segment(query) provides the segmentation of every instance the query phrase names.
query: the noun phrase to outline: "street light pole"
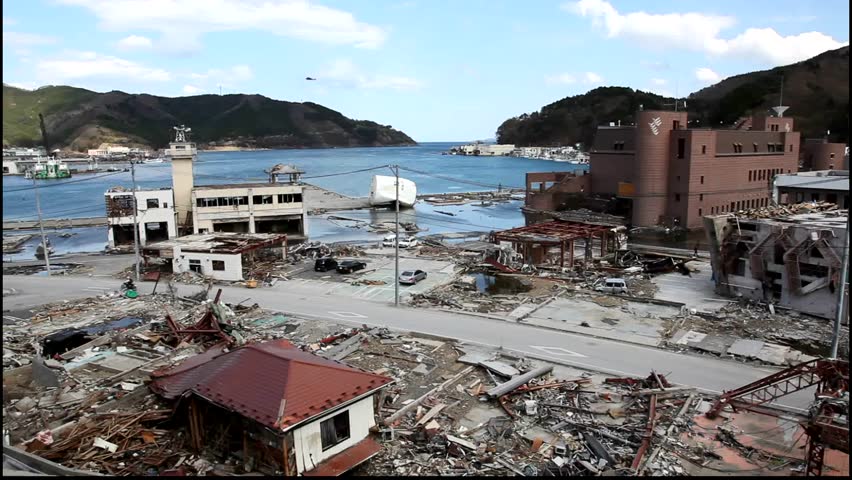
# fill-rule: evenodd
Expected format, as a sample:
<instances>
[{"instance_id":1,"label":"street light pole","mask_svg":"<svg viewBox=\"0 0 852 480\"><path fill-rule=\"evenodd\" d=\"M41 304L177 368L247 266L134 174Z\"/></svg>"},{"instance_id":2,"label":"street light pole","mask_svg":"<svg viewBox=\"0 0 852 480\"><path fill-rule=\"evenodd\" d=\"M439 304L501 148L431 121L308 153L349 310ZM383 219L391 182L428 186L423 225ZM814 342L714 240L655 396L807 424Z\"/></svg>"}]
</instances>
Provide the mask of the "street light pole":
<instances>
[{"instance_id":1,"label":"street light pole","mask_svg":"<svg viewBox=\"0 0 852 480\"><path fill-rule=\"evenodd\" d=\"M41 210L40 207L40 195L38 185L36 181L34 171L33 174L33 182L35 190L35 195L38 218L39 226L42 239L42 245L44 256L47 276L51 275L50 269L49 250L47 239L44 230Z\"/></svg>"},{"instance_id":2,"label":"street light pole","mask_svg":"<svg viewBox=\"0 0 852 480\"><path fill-rule=\"evenodd\" d=\"M399 305L399 229L399 166L394 164L396 197L395 206L395 287L394 304L397 308Z\"/></svg>"},{"instance_id":3,"label":"street light pole","mask_svg":"<svg viewBox=\"0 0 852 480\"><path fill-rule=\"evenodd\" d=\"M847 216L847 221L843 252L843 258L840 281L840 291L838 295L838 300L836 314L833 329L833 333L831 345L831 353L830 358L837 358L841 323L844 317L844 302L847 297L848 284L849 250L849 230L850 224Z\"/></svg>"},{"instance_id":4,"label":"street light pole","mask_svg":"<svg viewBox=\"0 0 852 480\"><path fill-rule=\"evenodd\" d=\"M135 178L135 162L131 158L130 160L133 196L133 207L134 243L135 265L135 278L136 282L140 282L140 260L139 239L139 235L137 217L138 206L137 195L137 190Z\"/></svg>"}]
</instances>

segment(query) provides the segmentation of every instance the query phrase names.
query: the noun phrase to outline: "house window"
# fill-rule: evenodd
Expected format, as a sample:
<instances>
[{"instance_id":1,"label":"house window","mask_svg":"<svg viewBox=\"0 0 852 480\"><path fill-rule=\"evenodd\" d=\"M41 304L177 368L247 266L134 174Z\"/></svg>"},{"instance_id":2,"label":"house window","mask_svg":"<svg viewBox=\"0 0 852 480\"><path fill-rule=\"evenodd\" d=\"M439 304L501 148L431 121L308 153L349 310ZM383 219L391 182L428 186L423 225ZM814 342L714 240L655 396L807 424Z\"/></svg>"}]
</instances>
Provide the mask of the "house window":
<instances>
[{"instance_id":1,"label":"house window","mask_svg":"<svg viewBox=\"0 0 852 480\"><path fill-rule=\"evenodd\" d=\"M273 203L273 199L272 195L254 195L252 201L254 205L268 204L272 204Z\"/></svg>"},{"instance_id":2,"label":"house window","mask_svg":"<svg viewBox=\"0 0 852 480\"><path fill-rule=\"evenodd\" d=\"M218 206L218 200L220 199L213 197L209 198L198 198L197 201L197 206L202 207L214 207Z\"/></svg>"},{"instance_id":3,"label":"house window","mask_svg":"<svg viewBox=\"0 0 852 480\"><path fill-rule=\"evenodd\" d=\"M225 261L221 260L212 260L212 269L215 271L224 271L225 269Z\"/></svg>"},{"instance_id":4,"label":"house window","mask_svg":"<svg viewBox=\"0 0 852 480\"><path fill-rule=\"evenodd\" d=\"M704 176L701 176L700 179L700 184L704 184Z\"/></svg>"},{"instance_id":5,"label":"house window","mask_svg":"<svg viewBox=\"0 0 852 480\"><path fill-rule=\"evenodd\" d=\"M679 138L678 141L678 145L677 158L679 159L683 159L685 155L685 139L683 138Z\"/></svg>"},{"instance_id":6,"label":"house window","mask_svg":"<svg viewBox=\"0 0 852 480\"><path fill-rule=\"evenodd\" d=\"M322 450L324 451L350 438L350 430L349 411L347 410L325 420L320 423L321 431L321 438Z\"/></svg>"},{"instance_id":7,"label":"house window","mask_svg":"<svg viewBox=\"0 0 852 480\"><path fill-rule=\"evenodd\" d=\"M163 208L168 208L168 203L166 202L163 203Z\"/></svg>"},{"instance_id":8,"label":"house window","mask_svg":"<svg viewBox=\"0 0 852 480\"><path fill-rule=\"evenodd\" d=\"M748 181L751 182L752 180L752 173L751 169L748 173Z\"/></svg>"},{"instance_id":9,"label":"house window","mask_svg":"<svg viewBox=\"0 0 852 480\"><path fill-rule=\"evenodd\" d=\"M758 152L758 143L753 143L753 152Z\"/></svg>"},{"instance_id":10,"label":"house window","mask_svg":"<svg viewBox=\"0 0 852 480\"><path fill-rule=\"evenodd\" d=\"M703 201L703 194L699 194L699 201Z\"/></svg>"},{"instance_id":11,"label":"house window","mask_svg":"<svg viewBox=\"0 0 852 480\"><path fill-rule=\"evenodd\" d=\"M833 159L835 158L835 154L834 153L830 153L830 158Z\"/></svg>"},{"instance_id":12,"label":"house window","mask_svg":"<svg viewBox=\"0 0 852 480\"><path fill-rule=\"evenodd\" d=\"M675 201L678 202L680 201L680 197L681 197L679 193L677 193L673 196L675 196Z\"/></svg>"},{"instance_id":13,"label":"house window","mask_svg":"<svg viewBox=\"0 0 852 480\"><path fill-rule=\"evenodd\" d=\"M148 208L159 208L159 204L158 199L154 198L150 198L146 200L147 209Z\"/></svg>"},{"instance_id":14,"label":"house window","mask_svg":"<svg viewBox=\"0 0 852 480\"><path fill-rule=\"evenodd\" d=\"M200 260L196 259L190 259L189 262L189 267L190 271L198 273L202 273L202 269Z\"/></svg>"},{"instance_id":15,"label":"house window","mask_svg":"<svg viewBox=\"0 0 852 480\"><path fill-rule=\"evenodd\" d=\"M793 146L791 143L789 146L789 151L792 152L793 152Z\"/></svg>"},{"instance_id":16,"label":"house window","mask_svg":"<svg viewBox=\"0 0 852 480\"><path fill-rule=\"evenodd\" d=\"M672 129L674 130L678 130L680 126L680 125L679 121L675 120L673 123Z\"/></svg>"},{"instance_id":17,"label":"house window","mask_svg":"<svg viewBox=\"0 0 852 480\"><path fill-rule=\"evenodd\" d=\"M702 154L706 154L706 145L702 145L702 149L701 152Z\"/></svg>"},{"instance_id":18,"label":"house window","mask_svg":"<svg viewBox=\"0 0 852 480\"><path fill-rule=\"evenodd\" d=\"M702 216L702 210L700 207L698 210L698 215L701 216Z\"/></svg>"}]
</instances>

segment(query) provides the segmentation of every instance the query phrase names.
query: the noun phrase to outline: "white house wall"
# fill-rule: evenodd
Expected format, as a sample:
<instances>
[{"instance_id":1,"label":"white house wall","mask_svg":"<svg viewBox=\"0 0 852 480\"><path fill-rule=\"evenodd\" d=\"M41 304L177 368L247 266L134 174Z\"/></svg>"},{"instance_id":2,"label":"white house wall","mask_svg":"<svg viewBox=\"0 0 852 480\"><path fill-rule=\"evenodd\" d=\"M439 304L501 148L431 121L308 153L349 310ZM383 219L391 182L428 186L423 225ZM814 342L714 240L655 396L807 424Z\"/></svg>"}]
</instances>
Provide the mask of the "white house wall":
<instances>
[{"instance_id":1,"label":"white house wall","mask_svg":"<svg viewBox=\"0 0 852 480\"><path fill-rule=\"evenodd\" d=\"M214 232L213 226L216 221L248 222L248 233L256 233L255 221L261 220L265 217L294 215L301 218L303 232L307 235L307 225L304 206L303 202L278 203L278 194L304 194L302 185L272 184L267 187L244 187L208 189L200 188L194 189L192 193L192 201L194 233L201 233L202 229L208 232ZM207 198L219 198L221 197L248 197L248 204L244 205L228 206L202 207L198 206L198 199ZM254 195L272 195L273 204L253 204Z\"/></svg>"},{"instance_id":2,"label":"white house wall","mask_svg":"<svg viewBox=\"0 0 852 480\"><path fill-rule=\"evenodd\" d=\"M202 274L218 280L231 281L238 281L243 280L242 269L242 261L241 254L218 254L199 252L183 252L180 247L174 247L174 257L172 261L173 272L178 273L182 273L190 271L190 260L200 260ZM213 270L212 260L221 260L225 262L225 271Z\"/></svg>"},{"instance_id":3,"label":"white house wall","mask_svg":"<svg viewBox=\"0 0 852 480\"><path fill-rule=\"evenodd\" d=\"M141 190L136 192L137 204L137 219L139 226L139 234L141 246L145 246L147 242L145 227L145 223L166 223L169 240L178 236L172 190L166 190ZM107 217L108 226L120 225L133 226L133 220L132 216ZM108 228L108 240L110 248L115 246L112 228ZM158 208L147 208L147 199L158 199ZM116 197L130 194L132 192L108 192L105 197Z\"/></svg>"},{"instance_id":4,"label":"white house wall","mask_svg":"<svg viewBox=\"0 0 852 480\"><path fill-rule=\"evenodd\" d=\"M369 429L375 426L375 420L373 404L373 395L370 395L344 408L335 411L299 428L294 431L294 443L296 451L297 473L301 474L306 471L311 470L317 465L326 459L341 452L363 440L369 435ZM321 422L347 410L349 411L350 429L350 438L343 442L325 451L322 450L321 435Z\"/></svg>"}]
</instances>

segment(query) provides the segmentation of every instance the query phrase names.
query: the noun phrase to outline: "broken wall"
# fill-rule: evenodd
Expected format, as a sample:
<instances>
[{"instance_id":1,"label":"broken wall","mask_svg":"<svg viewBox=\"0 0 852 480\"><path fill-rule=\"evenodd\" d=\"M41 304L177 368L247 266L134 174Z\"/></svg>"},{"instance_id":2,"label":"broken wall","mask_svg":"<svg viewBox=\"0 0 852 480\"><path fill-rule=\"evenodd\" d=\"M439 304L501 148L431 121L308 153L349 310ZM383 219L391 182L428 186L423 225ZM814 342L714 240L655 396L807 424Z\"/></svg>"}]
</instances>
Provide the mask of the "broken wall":
<instances>
[{"instance_id":1,"label":"broken wall","mask_svg":"<svg viewBox=\"0 0 852 480\"><path fill-rule=\"evenodd\" d=\"M297 469L299 474L312 469L323 461L355 445L369 435L369 429L376 425L372 394L343 408L338 409L299 428L294 430L294 446L296 453ZM334 446L323 451L321 439L321 422L345 411L349 411L349 419L350 437Z\"/></svg>"},{"instance_id":2,"label":"broken wall","mask_svg":"<svg viewBox=\"0 0 852 480\"><path fill-rule=\"evenodd\" d=\"M721 216L705 217L704 223L711 254L711 261L717 293L757 301L769 302L801 312L829 319L835 317L838 289L840 285L840 261L842 257L845 228L832 225L798 224Z\"/></svg>"}]
</instances>

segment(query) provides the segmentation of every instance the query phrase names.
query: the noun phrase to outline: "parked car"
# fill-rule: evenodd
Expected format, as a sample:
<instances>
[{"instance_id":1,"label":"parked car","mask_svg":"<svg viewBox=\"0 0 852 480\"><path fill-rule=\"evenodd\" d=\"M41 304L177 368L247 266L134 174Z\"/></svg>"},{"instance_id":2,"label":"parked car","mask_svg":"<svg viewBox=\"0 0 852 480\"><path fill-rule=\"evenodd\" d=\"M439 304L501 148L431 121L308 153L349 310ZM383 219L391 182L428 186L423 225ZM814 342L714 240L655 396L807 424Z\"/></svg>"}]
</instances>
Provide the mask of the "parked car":
<instances>
[{"instance_id":1,"label":"parked car","mask_svg":"<svg viewBox=\"0 0 852 480\"><path fill-rule=\"evenodd\" d=\"M401 237L399 244L399 248L411 248L417 246L418 242L416 238L412 236L413 237ZM383 240L382 245L385 247L394 247L395 245L396 236L392 234L387 236Z\"/></svg>"},{"instance_id":2,"label":"parked car","mask_svg":"<svg viewBox=\"0 0 852 480\"><path fill-rule=\"evenodd\" d=\"M346 260L339 263L336 268L338 272L343 274L347 273L351 273L365 268L367 264L364 262L352 260Z\"/></svg>"},{"instance_id":3,"label":"parked car","mask_svg":"<svg viewBox=\"0 0 852 480\"><path fill-rule=\"evenodd\" d=\"M412 271L405 271L399 275L399 282L402 284L408 284L412 285L416 284L419 280L424 280L427 276L426 272L419 270Z\"/></svg>"},{"instance_id":4,"label":"parked car","mask_svg":"<svg viewBox=\"0 0 852 480\"><path fill-rule=\"evenodd\" d=\"M315 265L314 269L319 272L323 272L336 269L338 267L338 263L335 259L330 257L320 258L315 261Z\"/></svg>"},{"instance_id":5,"label":"parked car","mask_svg":"<svg viewBox=\"0 0 852 480\"><path fill-rule=\"evenodd\" d=\"M599 292L610 293L628 293L627 285L625 280L621 278L606 278L603 284L596 287L595 290Z\"/></svg>"}]
</instances>

